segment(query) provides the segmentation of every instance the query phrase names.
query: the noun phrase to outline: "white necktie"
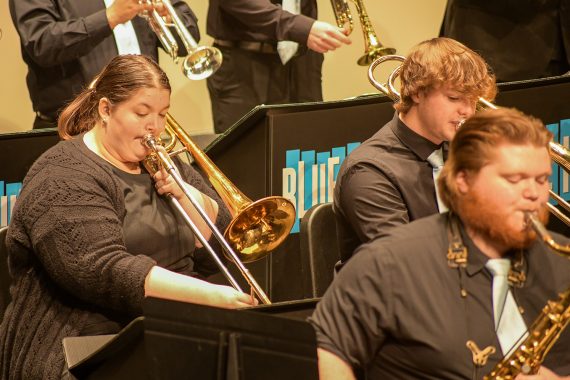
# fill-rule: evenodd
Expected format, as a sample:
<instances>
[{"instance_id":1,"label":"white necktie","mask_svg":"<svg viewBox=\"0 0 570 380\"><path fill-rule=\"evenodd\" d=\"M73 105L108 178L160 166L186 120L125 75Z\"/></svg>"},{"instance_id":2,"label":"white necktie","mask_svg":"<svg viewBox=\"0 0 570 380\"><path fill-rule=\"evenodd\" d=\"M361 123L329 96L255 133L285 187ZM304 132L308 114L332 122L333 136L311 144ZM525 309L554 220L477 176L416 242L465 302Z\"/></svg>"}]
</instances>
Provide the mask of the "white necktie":
<instances>
[{"instance_id":1,"label":"white necktie","mask_svg":"<svg viewBox=\"0 0 570 380\"><path fill-rule=\"evenodd\" d=\"M140 48L134 28L131 21L122 24L118 24L113 30L114 35L119 55L130 54L141 54ZM105 4L108 9L112 4L113 4L114 0L105 0Z\"/></svg>"},{"instance_id":2,"label":"white necktie","mask_svg":"<svg viewBox=\"0 0 570 380\"><path fill-rule=\"evenodd\" d=\"M495 327L497 335L502 351L505 356L523 340L528 334L526 325L520 313L508 284L508 274L511 264L509 259L489 259L486 266L493 275L493 304Z\"/></svg>"},{"instance_id":3,"label":"white necktie","mask_svg":"<svg viewBox=\"0 0 570 380\"><path fill-rule=\"evenodd\" d=\"M284 65L294 56L298 49L298 43L291 41L280 41L277 45L277 50L281 60ZM291 13L296 14L300 14L300 0L282 0L282 9Z\"/></svg>"},{"instance_id":4,"label":"white necktie","mask_svg":"<svg viewBox=\"0 0 570 380\"><path fill-rule=\"evenodd\" d=\"M442 213L446 212L448 210L447 208L440 198L439 192L437 184L437 179L444 165L442 148L439 148L431 153L427 160L433 168L433 174L432 172L433 177L436 194L437 203L439 212Z\"/></svg>"}]
</instances>

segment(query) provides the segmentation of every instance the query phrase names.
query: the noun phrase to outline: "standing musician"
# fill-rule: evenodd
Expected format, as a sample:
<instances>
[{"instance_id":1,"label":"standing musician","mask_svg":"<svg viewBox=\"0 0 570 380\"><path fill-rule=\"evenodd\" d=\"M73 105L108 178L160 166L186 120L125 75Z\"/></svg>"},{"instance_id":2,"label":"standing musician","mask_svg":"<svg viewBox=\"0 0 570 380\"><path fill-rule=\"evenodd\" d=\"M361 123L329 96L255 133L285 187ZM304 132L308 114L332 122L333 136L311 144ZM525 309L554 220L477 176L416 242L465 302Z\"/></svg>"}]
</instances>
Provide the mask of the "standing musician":
<instances>
[{"instance_id":1,"label":"standing musician","mask_svg":"<svg viewBox=\"0 0 570 380\"><path fill-rule=\"evenodd\" d=\"M217 72L207 79L214 120L214 128L217 133L223 133L244 115L257 105L322 101L321 74L324 53L351 43L350 39L345 35L346 31L328 23L317 20L317 0L210 0L208 10L207 33L214 38L214 46L220 49L224 57L223 63Z\"/></svg>"},{"instance_id":2,"label":"standing musician","mask_svg":"<svg viewBox=\"0 0 570 380\"><path fill-rule=\"evenodd\" d=\"M91 88L86 89L64 109L59 119L59 133L65 140L47 151L34 164L24 180L22 190L14 209L6 240L12 284L10 290L12 300L0 326L0 379L59 379L66 371L61 341L65 337L116 333L130 321L141 314L143 297L150 296L227 308L233 308L256 304L251 297L232 288L208 283L195 277L211 275L216 269L214 261L203 249L181 217L160 194L170 193L177 199L208 240L211 233L181 189L163 169L152 177L140 163L151 151L141 143L146 133L158 137L165 127L165 117L170 105L171 88L167 76L152 59L138 55L115 56L98 76ZM228 225L229 215L217 195L195 170L178 162L188 188L211 219L220 229Z\"/></svg>"},{"instance_id":3,"label":"standing musician","mask_svg":"<svg viewBox=\"0 0 570 380\"><path fill-rule=\"evenodd\" d=\"M515 81L554 76L570 73L570 0L503 0L499 2L472 0L448 0L441 29L441 35L456 39L476 50L484 57L493 68L498 81Z\"/></svg>"},{"instance_id":4,"label":"standing musician","mask_svg":"<svg viewBox=\"0 0 570 380\"><path fill-rule=\"evenodd\" d=\"M34 123L34 129L57 127L58 112L78 94L113 57L119 54L143 54L151 57L158 62L158 39L144 18L135 16L154 10L155 6L150 1L128 0L8 0L13 22L20 37L22 56L28 67L27 84L36 117ZM196 40L200 38L196 17L184 0L172 0L173 5L184 24ZM163 15L166 11L162 5L157 5L156 9ZM180 55L186 55L184 51L179 51ZM183 50L183 44L179 44Z\"/></svg>"},{"instance_id":5,"label":"standing musician","mask_svg":"<svg viewBox=\"0 0 570 380\"><path fill-rule=\"evenodd\" d=\"M493 99L496 93L494 78L484 60L474 52L458 42L447 38L435 38L423 42L414 47L403 64L401 72L401 100L395 105L396 111L393 118L374 135L351 153L344 161L339 171L334 192L334 209L337 225L341 264L347 261L359 245L378 236L385 236L390 228L439 212L434 183L434 174L443 164L447 148L446 142L452 139L459 123L473 114L478 97Z\"/></svg>"},{"instance_id":6,"label":"standing musician","mask_svg":"<svg viewBox=\"0 0 570 380\"><path fill-rule=\"evenodd\" d=\"M438 180L441 198L451 212L433 215L393 229L390 236L373 240L361 246L358 252L340 272L318 306L311 319L317 333L320 379L354 379L353 370L362 370L372 379L480 379L532 332L527 330L540 313L547 300L558 300L558 294L570 287L570 260L554 253L536 237L525 221L526 213L533 213L545 224L548 216L547 207L551 163L548 146L552 136L541 122L512 109L485 110L470 118L459 130L450 145L449 157ZM535 376L520 376L516 379L570 379L570 332L567 328L560 336ZM565 238L553 234L558 242Z\"/></svg>"}]
</instances>

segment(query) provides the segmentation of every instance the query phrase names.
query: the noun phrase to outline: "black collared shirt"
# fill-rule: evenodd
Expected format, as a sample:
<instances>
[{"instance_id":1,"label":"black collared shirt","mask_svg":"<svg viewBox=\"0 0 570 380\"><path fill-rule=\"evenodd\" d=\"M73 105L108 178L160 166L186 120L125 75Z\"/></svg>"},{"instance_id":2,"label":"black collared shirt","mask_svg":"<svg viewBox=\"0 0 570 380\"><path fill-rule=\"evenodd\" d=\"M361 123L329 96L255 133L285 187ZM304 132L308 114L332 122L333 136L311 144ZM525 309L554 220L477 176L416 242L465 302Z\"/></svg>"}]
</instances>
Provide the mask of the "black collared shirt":
<instances>
[{"instance_id":1,"label":"black collared shirt","mask_svg":"<svg viewBox=\"0 0 570 380\"><path fill-rule=\"evenodd\" d=\"M207 33L214 38L223 40L238 41L273 42L288 40L294 41L306 45L310 30L317 17L317 0L301 0L301 12L297 16L282 9L280 0L210 0L208 9L207 24Z\"/></svg>"},{"instance_id":2,"label":"black collared shirt","mask_svg":"<svg viewBox=\"0 0 570 380\"><path fill-rule=\"evenodd\" d=\"M343 263L348 260L359 245L379 236L385 236L391 228L438 212L433 176L433 168L427 161L428 157L438 146L408 128L395 113L394 118L349 155L341 165L334 190L334 205L341 259Z\"/></svg>"},{"instance_id":3,"label":"black collared shirt","mask_svg":"<svg viewBox=\"0 0 570 380\"><path fill-rule=\"evenodd\" d=\"M9 0L9 6L12 19L20 37L22 56L28 67L27 83L34 110L53 118L57 117L57 112L77 95L111 59L118 54L115 38L107 20L104 0ZM147 21L140 17L135 17L132 21L142 55L148 55L158 62L158 39L148 25ZM189 29L195 39L199 41L199 35L196 17L184 0L173 0L172 3L185 26ZM185 54L185 50L181 47L180 54ZM180 41L179 46L184 47Z\"/></svg>"},{"instance_id":4,"label":"black collared shirt","mask_svg":"<svg viewBox=\"0 0 570 380\"><path fill-rule=\"evenodd\" d=\"M394 229L388 237L374 240L362 246L357 253L339 273L319 304L311 319L316 329L318 346L335 354L356 368L364 368L369 379L479 379L489 373L503 355L494 329L492 302L492 276L485 267L487 258L462 231L463 241L468 250L468 265L460 278L458 269L448 267L446 255L448 246L447 213L434 215ZM526 280L521 288L512 288L517 303L524 309L523 318L529 327L549 300L558 300L558 293L570 287L570 263L568 259L552 253L541 243L537 242L523 253L526 261ZM543 364L560 375L570 375L570 331L566 328ZM471 339L481 350L492 345L497 352L490 356L486 365L478 369L473 363L472 353L465 345ZM460 296L461 283L468 294L466 298ZM555 236L557 241L564 243L563 237Z\"/></svg>"}]
</instances>

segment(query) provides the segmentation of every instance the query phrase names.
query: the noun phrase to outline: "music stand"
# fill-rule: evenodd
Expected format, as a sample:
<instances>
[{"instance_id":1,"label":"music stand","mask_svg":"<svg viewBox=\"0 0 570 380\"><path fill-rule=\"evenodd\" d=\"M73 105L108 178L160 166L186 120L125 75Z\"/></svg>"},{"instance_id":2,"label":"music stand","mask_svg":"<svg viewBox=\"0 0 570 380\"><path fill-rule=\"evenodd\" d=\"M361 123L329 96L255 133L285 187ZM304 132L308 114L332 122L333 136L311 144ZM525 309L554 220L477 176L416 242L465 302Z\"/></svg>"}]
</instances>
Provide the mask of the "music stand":
<instances>
[{"instance_id":1,"label":"music stand","mask_svg":"<svg viewBox=\"0 0 570 380\"><path fill-rule=\"evenodd\" d=\"M249 310L229 310L152 298L147 298L144 304L144 316L136 319L103 347L85 359L70 367L70 372L78 378L103 379L145 378L150 379L213 379L217 380L282 379L314 379L318 378L315 333L308 322L259 313Z\"/></svg>"}]
</instances>

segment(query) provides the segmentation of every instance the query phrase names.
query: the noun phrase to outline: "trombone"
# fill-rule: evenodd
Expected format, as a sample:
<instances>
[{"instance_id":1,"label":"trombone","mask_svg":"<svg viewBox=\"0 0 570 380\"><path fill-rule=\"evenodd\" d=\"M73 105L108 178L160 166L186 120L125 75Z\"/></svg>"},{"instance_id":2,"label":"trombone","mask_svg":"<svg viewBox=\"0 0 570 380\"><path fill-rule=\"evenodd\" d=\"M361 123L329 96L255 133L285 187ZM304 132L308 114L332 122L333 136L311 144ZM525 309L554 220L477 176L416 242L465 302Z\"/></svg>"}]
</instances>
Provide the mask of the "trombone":
<instances>
[{"instance_id":1,"label":"trombone","mask_svg":"<svg viewBox=\"0 0 570 380\"><path fill-rule=\"evenodd\" d=\"M220 50L214 47L206 46L199 46L186 28L169 0L160 0L164 6L172 23L167 23L159 13L154 9L149 16L147 11L140 15L147 20L151 28L158 38L166 52L167 52L177 64L178 59L178 44L170 29L171 26L175 29L183 44L187 52L187 57L183 60L182 67L183 74L192 80L200 80L208 77L214 73L221 65L223 59ZM155 0L145 0L145 2L155 4L159 2Z\"/></svg>"},{"instance_id":2,"label":"trombone","mask_svg":"<svg viewBox=\"0 0 570 380\"><path fill-rule=\"evenodd\" d=\"M150 173L154 173L162 167L171 175L211 230L213 234L223 247L225 256L236 265L238 269L263 304L272 303L244 264L261 259L283 242L290 232L295 220L295 208L291 202L285 198L276 196L267 197L253 202L234 186L227 178L195 144L171 115L167 114L165 132L170 138L170 142L164 146L152 135L145 135L142 143L153 151L144 161L144 165ZM233 218L223 236L185 186L176 166L170 157L185 151L189 152L208 178L230 211ZM225 277L236 290L242 291L238 283L233 277L177 200L170 193L167 198L179 212L205 248L214 259ZM172 151L178 139L184 147L182 150Z\"/></svg>"},{"instance_id":3,"label":"trombone","mask_svg":"<svg viewBox=\"0 0 570 380\"><path fill-rule=\"evenodd\" d=\"M365 51L363 56L360 57L357 62L359 66L366 66L368 65L377 58L381 56L395 54L396 49L389 47L384 47L380 42L375 32L369 17L365 8L363 0L351 0L355 5L363 32L364 36ZM338 28L348 28L348 35L353 31L353 21L351 12L347 0L331 0L331 2Z\"/></svg>"},{"instance_id":4,"label":"trombone","mask_svg":"<svg viewBox=\"0 0 570 380\"><path fill-rule=\"evenodd\" d=\"M402 65L400 65L391 72L386 83L382 83L375 78L374 71L379 64L390 61L395 61L404 62L406 57L398 55L385 55L374 60L370 65L368 69L368 77L369 81L372 85L394 101L400 100L400 94L397 90L394 84L402 69ZM560 144L550 141L549 144L549 152L551 159L563 167L568 172L570 172L570 150ZM561 211L551 204L547 202L547 206L550 212L568 226L570 226L570 217L564 215ZM550 196L556 200L561 207L570 213L570 204L551 190L549 190ZM484 98L480 97L477 103L479 109L489 108L490 109L498 109L499 107Z\"/></svg>"}]
</instances>

